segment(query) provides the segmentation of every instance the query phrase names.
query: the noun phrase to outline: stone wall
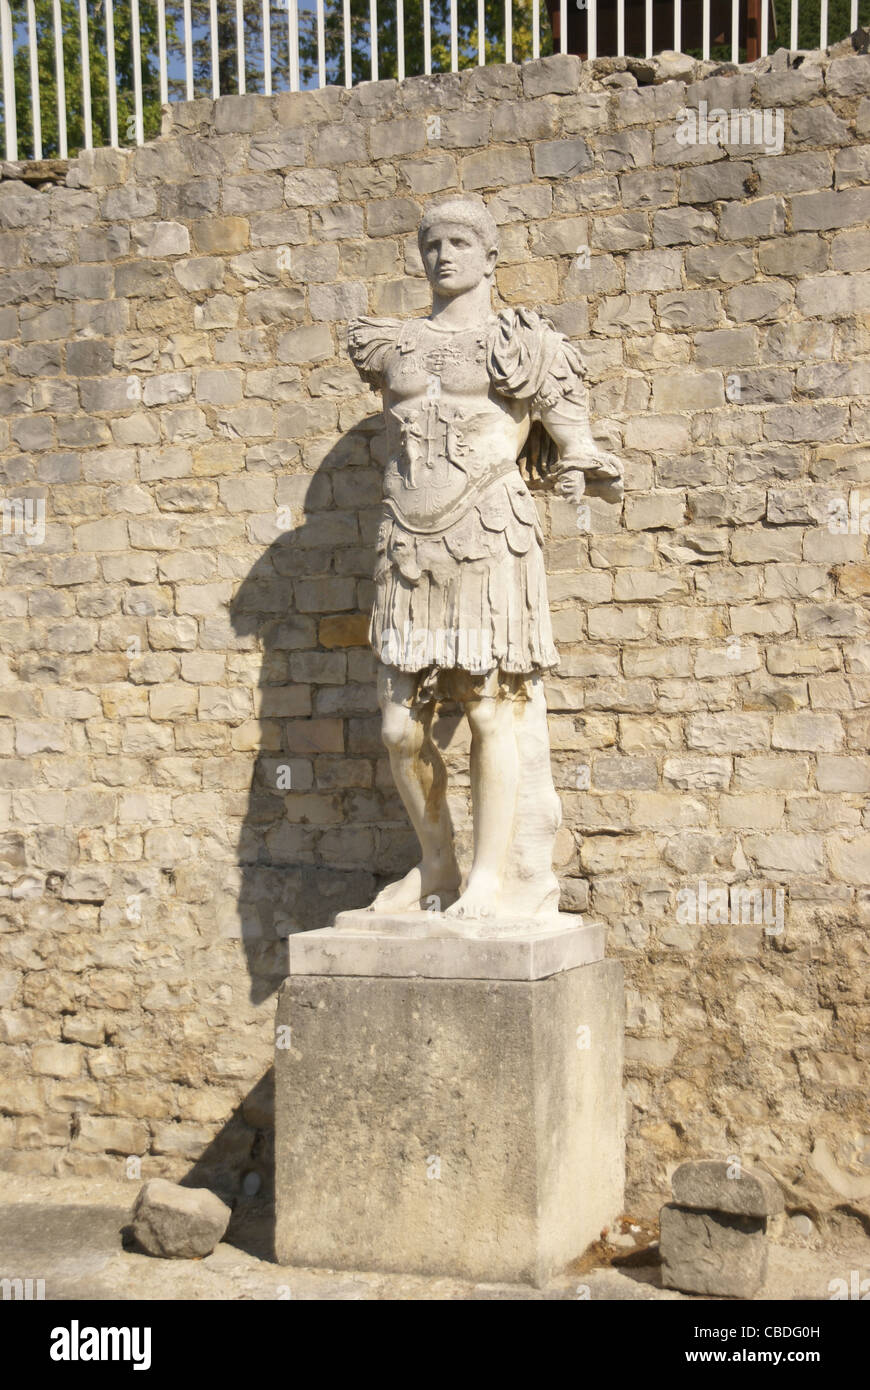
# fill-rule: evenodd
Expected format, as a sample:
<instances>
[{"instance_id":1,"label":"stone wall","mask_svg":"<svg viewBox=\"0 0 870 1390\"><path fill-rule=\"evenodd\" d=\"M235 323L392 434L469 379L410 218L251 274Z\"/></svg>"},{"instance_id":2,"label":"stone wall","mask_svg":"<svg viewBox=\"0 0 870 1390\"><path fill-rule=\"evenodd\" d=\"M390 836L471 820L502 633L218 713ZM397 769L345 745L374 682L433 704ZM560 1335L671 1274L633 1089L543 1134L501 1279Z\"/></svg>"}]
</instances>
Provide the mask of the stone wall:
<instances>
[{"instance_id":1,"label":"stone wall","mask_svg":"<svg viewBox=\"0 0 870 1390\"><path fill-rule=\"evenodd\" d=\"M383 454L376 401L346 359L345 321L360 312L413 316L430 302L414 239L422 204L459 188L481 193L501 227L500 301L540 308L576 342L588 367L594 432L628 461L625 507L577 506L539 491L561 672L549 684L554 769L565 812L558 853L565 905L605 921L628 974L629 1194L633 1211L655 1211L677 1160L709 1153L761 1161L803 1211L868 1207L865 992L870 878L870 650L866 529L870 528L870 56L778 55L753 67L712 75L712 64L546 61L306 94L200 100L166 109L163 137L136 150L87 152L35 186L8 165L0 189L2 392L0 447L6 535L0 544L0 991L0 1165L18 1171L194 1175L232 1188L250 1168L268 1176L274 993L285 971L287 932L323 924L410 865L414 845L380 745L366 623ZM682 107L780 111L785 148L680 141ZM728 885L769 890L762 921L740 900L724 924L711 909ZM467 733L448 712L439 736L461 769ZM707 921L691 908L707 892Z\"/></svg>"}]
</instances>

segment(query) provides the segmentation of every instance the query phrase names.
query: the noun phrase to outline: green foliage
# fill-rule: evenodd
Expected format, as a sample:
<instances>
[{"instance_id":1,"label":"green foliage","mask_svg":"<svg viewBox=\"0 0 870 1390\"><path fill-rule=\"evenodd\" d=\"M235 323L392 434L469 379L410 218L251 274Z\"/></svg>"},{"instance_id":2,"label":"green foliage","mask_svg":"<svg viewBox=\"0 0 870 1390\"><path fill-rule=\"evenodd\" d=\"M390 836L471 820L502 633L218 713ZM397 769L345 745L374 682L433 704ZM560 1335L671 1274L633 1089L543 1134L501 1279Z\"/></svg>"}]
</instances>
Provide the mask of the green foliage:
<instances>
[{"instance_id":1,"label":"green foliage","mask_svg":"<svg viewBox=\"0 0 870 1390\"><path fill-rule=\"evenodd\" d=\"M798 49L817 49L819 45L821 0L799 0ZM828 43L832 44L847 36L851 32L850 17L851 9L850 0L829 0ZM791 30L791 0L775 0L777 34L775 43L771 33L771 47L789 47ZM870 25L870 0L859 0L859 25Z\"/></svg>"},{"instance_id":2,"label":"green foliage","mask_svg":"<svg viewBox=\"0 0 870 1390\"><path fill-rule=\"evenodd\" d=\"M35 0L43 157L53 157L59 154L57 92L52 0ZM68 149L72 155L84 145L83 99L79 17L76 0L61 0ZM109 144L108 76L106 56L105 12L102 5L89 6L88 33L92 118L95 145ZM119 142L130 145L135 140L130 6L125 3L113 7L115 38ZM145 139L153 138L160 130L160 109L157 67L157 21L155 0L140 0L140 25L142 52L142 78ZM33 134L29 50L27 39L25 0L11 0L13 22L22 42L15 54L15 79L19 158L33 157ZM167 29L174 33L175 20L167 17Z\"/></svg>"},{"instance_id":3,"label":"green foliage","mask_svg":"<svg viewBox=\"0 0 870 1390\"><path fill-rule=\"evenodd\" d=\"M820 30L821 0L799 0L798 49L814 50L819 48ZM791 41L791 0L774 0L775 25L771 21L769 27L769 49L771 53L780 48L789 48ZM850 0L829 0L828 44L835 44L851 33L850 17L851 11ZM730 39L725 45L711 45L711 59L721 62L731 62L731 46ZM870 0L859 0L859 25L870 25ZM688 50L700 58L702 52L698 50ZM741 50L741 61L745 61L745 50Z\"/></svg>"},{"instance_id":4,"label":"green foliage","mask_svg":"<svg viewBox=\"0 0 870 1390\"><path fill-rule=\"evenodd\" d=\"M371 63L368 40L370 8L368 0L350 0L353 83L371 78ZM424 73L423 0L406 0L404 7L405 75ZM395 4L382 0L378 8L378 78L398 77ZM457 0L457 61L460 68L475 66L478 60L477 0ZM450 24L450 0L431 0L432 72L449 71L451 67ZM328 81L344 82L344 50L342 6L334 3L327 12L325 30ZM504 0L485 0L485 55L487 63L505 62ZM524 61L532 56L531 0L514 0L512 7L512 57L514 61ZM313 17L306 13L300 16L300 56L303 77L316 74L316 32ZM541 54L553 52L546 9L541 3Z\"/></svg>"}]
</instances>

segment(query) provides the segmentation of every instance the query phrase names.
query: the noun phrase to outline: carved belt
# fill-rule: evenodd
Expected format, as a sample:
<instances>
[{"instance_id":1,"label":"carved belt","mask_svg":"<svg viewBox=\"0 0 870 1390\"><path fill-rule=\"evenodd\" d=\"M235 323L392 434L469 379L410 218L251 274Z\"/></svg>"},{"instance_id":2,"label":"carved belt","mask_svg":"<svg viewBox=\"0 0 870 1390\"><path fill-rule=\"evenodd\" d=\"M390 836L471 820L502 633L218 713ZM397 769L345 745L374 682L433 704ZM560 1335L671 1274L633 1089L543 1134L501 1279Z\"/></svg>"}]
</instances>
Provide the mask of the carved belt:
<instances>
[{"instance_id":1,"label":"carved belt","mask_svg":"<svg viewBox=\"0 0 870 1390\"><path fill-rule=\"evenodd\" d=\"M434 525L428 527L407 521L394 499L384 498L384 506L404 529L416 534L432 536L441 534L463 518L475 503L494 486L512 473L519 478L516 460L506 460L496 466L494 471L488 473L467 492L463 494L454 507Z\"/></svg>"}]
</instances>

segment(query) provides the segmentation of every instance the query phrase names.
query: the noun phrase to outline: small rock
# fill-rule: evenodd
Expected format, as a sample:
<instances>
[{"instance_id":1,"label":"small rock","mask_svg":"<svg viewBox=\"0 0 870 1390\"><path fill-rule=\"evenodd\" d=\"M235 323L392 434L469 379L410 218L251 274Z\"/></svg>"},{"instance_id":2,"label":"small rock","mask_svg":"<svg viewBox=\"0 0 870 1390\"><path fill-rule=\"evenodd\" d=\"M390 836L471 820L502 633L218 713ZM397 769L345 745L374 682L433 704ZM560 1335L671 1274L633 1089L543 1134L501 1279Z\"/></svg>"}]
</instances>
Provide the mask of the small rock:
<instances>
[{"instance_id":1,"label":"small rock","mask_svg":"<svg viewBox=\"0 0 870 1390\"><path fill-rule=\"evenodd\" d=\"M683 1163L672 1175L672 1190L674 1201L681 1206L698 1210L737 1214L752 1217L770 1217L784 1210L782 1194L776 1182L766 1173L750 1170L725 1161L701 1160Z\"/></svg>"},{"instance_id":2,"label":"small rock","mask_svg":"<svg viewBox=\"0 0 870 1390\"><path fill-rule=\"evenodd\" d=\"M660 53L650 58L629 57L627 61L629 70L640 85L659 84L669 81L691 81L695 76L696 60L689 55L671 50L664 50Z\"/></svg>"},{"instance_id":3,"label":"small rock","mask_svg":"<svg viewBox=\"0 0 870 1390\"><path fill-rule=\"evenodd\" d=\"M747 1298L755 1294L763 1284L767 1268L767 1245L764 1229L764 1219L718 1212L691 1210L669 1203L661 1209L660 1252L664 1287L691 1293L728 1297Z\"/></svg>"},{"instance_id":4,"label":"small rock","mask_svg":"<svg viewBox=\"0 0 870 1390\"><path fill-rule=\"evenodd\" d=\"M640 85L648 85L655 81L657 67L655 58L644 58L628 57L628 68Z\"/></svg>"},{"instance_id":5,"label":"small rock","mask_svg":"<svg viewBox=\"0 0 870 1390\"><path fill-rule=\"evenodd\" d=\"M794 1213L789 1218L789 1223L792 1230L795 1234L803 1237L807 1237L813 1235L814 1227L812 1221L805 1213Z\"/></svg>"},{"instance_id":6,"label":"small rock","mask_svg":"<svg viewBox=\"0 0 870 1390\"><path fill-rule=\"evenodd\" d=\"M231 1214L230 1208L214 1194L206 1189L187 1188L163 1179L154 1179L145 1183L139 1192L134 1206L132 1228L138 1244L149 1254L166 1258L196 1258L210 1254L225 1234Z\"/></svg>"},{"instance_id":7,"label":"small rock","mask_svg":"<svg viewBox=\"0 0 870 1390\"><path fill-rule=\"evenodd\" d=\"M657 84L673 80L678 81L692 81L695 75L696 65L696 60L690 55L672 50L664 50L655 57L655 74L653 80Z\"/></svg>"}]
</instances>

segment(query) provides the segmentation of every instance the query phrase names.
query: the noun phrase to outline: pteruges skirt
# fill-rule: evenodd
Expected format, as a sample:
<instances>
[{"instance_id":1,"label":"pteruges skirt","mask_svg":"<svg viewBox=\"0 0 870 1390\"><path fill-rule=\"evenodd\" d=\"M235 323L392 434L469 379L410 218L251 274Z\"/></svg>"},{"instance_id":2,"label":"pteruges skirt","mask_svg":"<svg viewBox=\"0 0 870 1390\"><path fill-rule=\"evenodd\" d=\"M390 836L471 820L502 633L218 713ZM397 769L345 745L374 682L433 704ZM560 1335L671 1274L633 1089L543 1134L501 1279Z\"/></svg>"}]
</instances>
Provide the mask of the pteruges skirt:
<instances>
[{"instance_id":1,"label":"pteruges skirt","mask_svg":"<svg viewBox=\"0 0 870 1390\"><path fill-rule=\"evenodd\" d=\"M518 471L496 479L460 519L440 532L424 534L404 527L388 503L379 532L375 576L376 591L369 631L371 645L380 662L406 672L458 669L481 675L497 669L504 673L528 674L557 667L558 655L553 641L539 521L532 497Z\"/></svg>"}]
</instances>

